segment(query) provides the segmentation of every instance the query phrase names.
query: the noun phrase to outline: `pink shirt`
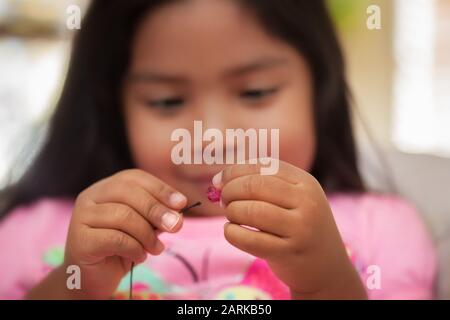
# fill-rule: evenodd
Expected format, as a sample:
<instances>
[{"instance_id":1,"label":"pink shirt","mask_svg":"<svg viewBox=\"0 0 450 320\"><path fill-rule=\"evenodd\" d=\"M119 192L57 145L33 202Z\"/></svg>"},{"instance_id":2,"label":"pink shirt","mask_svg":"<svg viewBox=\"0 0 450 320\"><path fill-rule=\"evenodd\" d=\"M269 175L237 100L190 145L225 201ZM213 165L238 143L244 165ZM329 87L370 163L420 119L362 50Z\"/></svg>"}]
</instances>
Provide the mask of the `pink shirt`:
<instances>
[{"instance_id":1,"label":"pink shirt","mask_svg":"<svg viewBox=\"0 0 450 320\"><path fill-rule=\"evenodd\" d=\"M135 298L150 299L290 299L289 290L271 271L265 261L254 257L231 246L223 237L224 217L193 218L185 217L182 230L175 234L164 233L160 236L167 249L161 256L151 256L142 264L135 268L133 277ZM435 249L415 209L397 197L368 194L360 196L337 194L329 197L335 219L351 260L362 278L371 299L431 299L436 266ZM27 206L16 208L0 225L0 299L19 299L53 268L63 262L63 250L73 202L65 200L45 199ZM127 299L129 275L126 275L118 287L114 298Z\"/></svg>"}]
</instances>

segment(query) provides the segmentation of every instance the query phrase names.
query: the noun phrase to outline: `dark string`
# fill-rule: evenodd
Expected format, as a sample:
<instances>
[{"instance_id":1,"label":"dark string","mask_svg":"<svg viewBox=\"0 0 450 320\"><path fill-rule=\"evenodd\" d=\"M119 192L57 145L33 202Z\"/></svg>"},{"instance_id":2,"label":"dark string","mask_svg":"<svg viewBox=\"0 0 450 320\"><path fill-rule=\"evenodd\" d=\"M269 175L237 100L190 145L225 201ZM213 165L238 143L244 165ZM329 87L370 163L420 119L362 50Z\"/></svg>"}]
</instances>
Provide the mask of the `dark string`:
<instances>
[{"instance_id":1,"label":"dark string","mask_svg":"<svg viewBox=\"0 0 450 320\"><path fill-rule=\"evenodd\" d=\"M190 273L192 277L194 282L198 282L199 280L199 278L194 268L184 257L179 254L175 252L168 252L176 258L187 268Z\"/></svg>"},{"instance_id":2,"label":"dark string","mask_svg":"<svg viewBox=\"0 0 450 320\"><path fill-rule=\"evenodd\" d=\"M133 295L132 291L133 291L132 283L134 266L134 262L132 262L131 265L130 275L129 290L129 300L132 300Z\"/></svg>"},{"instance_id":3,"label":"dark string","mask_svg":"<svg viewBox=\"0 0 450 320\"><path fill-rule=\"evenodd\" d=\"M179 212L182 213L182 214L193 208L202 204L200 201L197 202L191 205L186 207Z\"/></svg>"},{"instance_id":4,"label":"dark string","mask_svg":"<svg viewBox=\"0 0 450 320\"><path fill-rule=\"evenodd\" d=\"M131 264L130 272L129 291L129 300L133 300L133 289L132 285L133 279L133 272L135 263L133 261ZM198 280L194 270L194 272L189 264L186 260L177 254L175 254L175 255L179 260L183 262L192 274L193 274L194 280ZM199 201L195 203L182 209L180 212L182 214L186 213L189 210L197 206L201 205L201 201Z\"/></svg>"}]
</instances>

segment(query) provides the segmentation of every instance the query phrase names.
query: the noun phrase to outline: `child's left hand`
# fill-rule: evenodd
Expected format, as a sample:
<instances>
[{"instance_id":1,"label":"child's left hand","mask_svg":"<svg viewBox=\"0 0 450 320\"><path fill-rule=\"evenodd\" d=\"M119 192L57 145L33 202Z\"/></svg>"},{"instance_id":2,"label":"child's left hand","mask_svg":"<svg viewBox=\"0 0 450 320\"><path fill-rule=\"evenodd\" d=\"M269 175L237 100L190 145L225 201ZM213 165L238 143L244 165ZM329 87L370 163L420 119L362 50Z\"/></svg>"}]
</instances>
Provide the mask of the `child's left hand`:
<instances>
[{"instance_id":1,"label":"child's left hand","mask_svg":"<svg viewBox=\"0 0 450 320\"><path fill-rule=\"evenodd\" d=\"M241 164L228 167L218 174L213 181L216 187L222 189L222 202L226 209L226 217L230 222L225 225L224 233L227 240L236 247L253 255L266 260L276 276L289 287L293 298L362 298L366 298L366 293L359 277L348 257L323 190L315 178L301 169L281 161L277 175L260 175L260 165Z\"/></svg>"}]
</instances>

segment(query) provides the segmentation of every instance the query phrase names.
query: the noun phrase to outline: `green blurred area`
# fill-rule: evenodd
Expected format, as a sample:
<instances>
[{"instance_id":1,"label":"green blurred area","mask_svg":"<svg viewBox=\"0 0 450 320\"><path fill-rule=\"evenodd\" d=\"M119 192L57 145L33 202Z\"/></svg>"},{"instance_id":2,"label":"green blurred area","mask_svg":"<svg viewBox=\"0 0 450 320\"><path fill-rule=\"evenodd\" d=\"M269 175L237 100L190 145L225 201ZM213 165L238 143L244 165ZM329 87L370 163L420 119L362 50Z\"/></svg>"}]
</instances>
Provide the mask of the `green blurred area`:
<instances>
[{"instance_id":1,"label":"green blurred area","mask_svg":"<svg viewBox=\"0 0 450 320\"><path fill-rule=\"evenodd\" d=\"M361 16L364 16L366 12L366 7L370 4L365 0L326 0L330 13L338 27L344 31L352 28L357 27L361 20Z\"/></svg>"}]
</instances>

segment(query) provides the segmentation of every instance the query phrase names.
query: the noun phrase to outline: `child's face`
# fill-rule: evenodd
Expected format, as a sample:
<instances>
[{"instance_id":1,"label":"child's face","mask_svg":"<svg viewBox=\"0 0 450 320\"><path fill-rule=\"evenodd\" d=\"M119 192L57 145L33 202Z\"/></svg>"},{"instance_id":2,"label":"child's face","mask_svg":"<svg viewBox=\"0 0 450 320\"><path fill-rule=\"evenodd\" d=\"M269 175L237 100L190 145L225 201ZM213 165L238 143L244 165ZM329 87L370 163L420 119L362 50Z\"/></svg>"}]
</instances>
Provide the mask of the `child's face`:
<instances>
[{"instance_id":1,"label":"child's face","mask_svg":"<svg viewBox=\"0 0 450 320\"><path fill-rule=\"evenodd\" d=\"M203 129L216 128L222 131L225 137L225 129L249 128L280 129L279 151L281 159L306 170L310 170L315 152L315 144L312 93L312 78L305 60L290 46L267 33L252 14L233 1L189 0L166 5L146 17L138 29L133 42L129 72L130 80L125 83L123 96L129 143L136 166L153 174L184 193L188 197L189 203L199 200L205 204L197 208L196 214L222 214L221 209L206 202L205 192L210 183L212 176L221 170L222 165L175 165L171 160L171 149L178 143L170 141L171 133L178 128L187 128L194 137L193 126L195 120L203 121Z\"/></svg>"}]
</instances>

